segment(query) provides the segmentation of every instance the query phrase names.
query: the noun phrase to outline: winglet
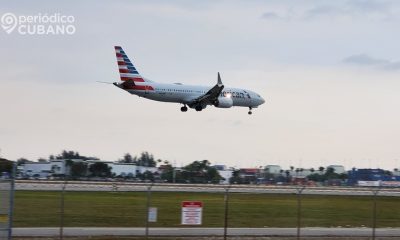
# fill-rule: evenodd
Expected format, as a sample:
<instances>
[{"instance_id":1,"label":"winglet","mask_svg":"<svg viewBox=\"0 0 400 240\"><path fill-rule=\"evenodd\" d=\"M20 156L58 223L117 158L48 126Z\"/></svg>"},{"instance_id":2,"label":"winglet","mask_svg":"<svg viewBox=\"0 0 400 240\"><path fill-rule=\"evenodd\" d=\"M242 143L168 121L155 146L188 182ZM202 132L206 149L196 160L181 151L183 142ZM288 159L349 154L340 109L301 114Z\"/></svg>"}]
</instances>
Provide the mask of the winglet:
<instances>
[{"instance_id":1,"label":"winglet","mask_svg":"<svg viewBox=\"0 0 400 240\"><path fill-rule=\"evenodd\" d=\"M218 81L217 85L220 87L223 86L220 75L219 71L218 74Z\"/></svg>"}]
</instances>

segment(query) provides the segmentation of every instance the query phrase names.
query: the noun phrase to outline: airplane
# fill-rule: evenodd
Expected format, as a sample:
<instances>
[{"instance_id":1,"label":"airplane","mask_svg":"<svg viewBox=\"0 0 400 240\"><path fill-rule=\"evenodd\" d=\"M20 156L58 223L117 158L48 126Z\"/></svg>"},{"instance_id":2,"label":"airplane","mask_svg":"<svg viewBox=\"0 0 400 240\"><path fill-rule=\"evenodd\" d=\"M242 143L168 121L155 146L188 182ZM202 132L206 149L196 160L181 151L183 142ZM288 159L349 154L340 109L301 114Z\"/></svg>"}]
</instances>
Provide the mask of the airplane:
<instances>
[{"instance_id":1,"label":"airplane","mask_svg":"<svg viewBox=\"0 0 400 240\"><path fill-rule=\"evenodd\" d=\"M156 83L141 76L124 51L121 46L114 46L120 75L120 82L113 82L114 85L134 95L152 100L163 102L169 102L183 104L180 110L183 112L188 112L188 107L200 112L209 105L212 105L218 108L230 108L234 106L247 107L249 108L248 114L252 115L252 109L257 107L266 101L258 94L252 91L238 88L225 88L221 80L220 75L218 71L218 80L216 85L212 87L185 85L181 83L166 84L162 83Z\"/></svg>"}]
</instances>

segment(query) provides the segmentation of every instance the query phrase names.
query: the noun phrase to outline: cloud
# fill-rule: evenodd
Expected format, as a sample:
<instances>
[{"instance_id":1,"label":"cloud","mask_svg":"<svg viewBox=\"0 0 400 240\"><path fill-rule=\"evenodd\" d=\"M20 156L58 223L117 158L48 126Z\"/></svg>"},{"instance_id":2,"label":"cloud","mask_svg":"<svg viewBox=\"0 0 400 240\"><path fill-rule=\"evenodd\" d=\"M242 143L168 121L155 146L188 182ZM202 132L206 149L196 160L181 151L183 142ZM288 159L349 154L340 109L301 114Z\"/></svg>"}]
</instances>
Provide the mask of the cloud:
<instances>
[{"instance_id":1,"label":"cloud","mask_svg":"<svg viewBox=\"0 0 400 240\"><path fill-rule=\"evenodd\" d=\"M366 54L355 54L357 55L352 55L343 59L343 62L348 63L363 65L377 65L390 63L388 62L390 61L383 59L374 58Z\"/></svg>"},{"instance_id":2,"label":"cloud","mask_svg":"<svg viewBox=\"0 0 400 240\"><path fill-rule=\"evenodd\" d=\"M362 53L363 54L357 54L347 57L342 60L344 63L353 64L364 66L376 66L376 67L388 70L399 70L400 68L400 61L393 61L385 59L378 58L372 57L366 54Z\"/></svg>"},{"instance_id":3,"label":"cloud","mask_svg":"<svg viewBox=\"0 0 400 240\"><path fill-rule=\"evenodd\" d=\"M352 1L326 1L328 2L311 1L309 5L304 4L301 6L293 4L285 10L284 8L282 14L277 14L276 12L270 11L263 13L261 17L264 19L296 20L296 21L303 20L309 20L325 18L357 18L362 17L363 19L367 18L377 20L386 20L395 17L399 9L398 5L394 2L390 1L378 1L354 0Z\"/></svg>"},{"instance_id":4,"label":"cloud","mask_svg":"<svg viewBox=\"0 0 400 240\"><path fill-rule=\"evenodd\" d=\"M321 16L334 16L341 15L345 14L345 11L339 7L337 6L330 6L324 5L326 6L317 6L310 9L304 12L303 17L306 19L310 19L315 18Z\"/></svg>"},{"instance_id":5,"label":"cloud","mask_svg":"<svg viewBox=\"0 0 400 240\"><path fill-rule=\"evenodd\" d=\"M365 17L384 18L390 16L391 12L391 4L386 1L374 1L356 0L354 1L349 1L344 4L320 5L315 6L304 12L304 17L307 19L319 17L351 17L351 18L359 16Z\"/></svg>"},{"instance_id":6,"label":"cloud","mask_svg":"<svg viewBox=\"0 0 400 240\"><path fill-rule=\"evenodd\" d=\"M365 13L374 12L385 12L389 10L392 4L388 1L367 0L366 0L353 0L347 2L347 6L352 10L360 12L367 12Z\"/></svg>"},{"instance_id":7,"label":"cloud","mask_svg":"<svg viewBox=\"0 0 400 240\"><path fill-rule=\"evenodd\" d=\"M264 19L272 20L279 19L280 17L277 13L269 11L270 12L267 12L263 13L261 17Z\"/></svg>"},{"instance_id":8,"label":"cloud","mask_svg":"<svg viewBox=\"0 0 400 240\"><path fill-rule=\"evenodd\" d=\"M392 70L400 70L400 61L394 61L396 62L391 62L385 66L385 69Z\"/></svg>"}]
</instances>

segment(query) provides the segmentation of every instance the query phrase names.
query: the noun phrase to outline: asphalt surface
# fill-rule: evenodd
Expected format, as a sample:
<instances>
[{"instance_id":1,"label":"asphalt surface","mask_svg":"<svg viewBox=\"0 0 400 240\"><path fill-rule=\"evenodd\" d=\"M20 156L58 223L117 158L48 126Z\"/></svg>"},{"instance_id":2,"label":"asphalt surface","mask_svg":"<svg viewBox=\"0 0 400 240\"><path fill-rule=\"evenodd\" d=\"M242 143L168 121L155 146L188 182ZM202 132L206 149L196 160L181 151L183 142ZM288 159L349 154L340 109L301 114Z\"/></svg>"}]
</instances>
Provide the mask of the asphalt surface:
<instances>
[{"instance_id":1,"label":"asphalt surface","mask_svg":"<svg viewBox=\"0 0 400 240\"><path fill-rule=\"evenodd\" d=\"M145 235L145 228L72 228L63 228L63 236L141 236ZM301 228L301 236L330 236L353 237L371 236L373 230L369 228ZM202 236L223 235L223 228L149 228L149 235L156 236ZM228 228L228 235L233 236L296 236L297 232L297 228ZM18 237L50 237L57 236L61 233L59 228L13 228L13 236ZM400 228L387 228L383 229L376 229L376 236L387 237L400 237Z\"/></svg>"},{"instance_id":2,"label":"asphalt surface","mask_svg":"<svg viewBox=\"0 0 400 240\"><path fill-rule=\"evenodd\" d=\"M147 190L151 184L143 183L117 182L85 182L71 181L66 183L66 191L141 191L147 191ZM152 191L157 192L224 192L228 185L196 184L165 184L159 183L152 186ZM342 195L365 196L371 196L376 188L354 187L307 187L303 190L303 194L322 195ZM260 193L293 194L297 193L298 189L294 186L276 186L254 185L232 185L228 188L230 192L241 193ZM16 190L30 190L53 191L60 191L62 188L63 182L57 181L24 181L18 180L16 183ZM379 196L395 196L400 197L400 188L379 188Z\"/></svg>"}]
</instances>

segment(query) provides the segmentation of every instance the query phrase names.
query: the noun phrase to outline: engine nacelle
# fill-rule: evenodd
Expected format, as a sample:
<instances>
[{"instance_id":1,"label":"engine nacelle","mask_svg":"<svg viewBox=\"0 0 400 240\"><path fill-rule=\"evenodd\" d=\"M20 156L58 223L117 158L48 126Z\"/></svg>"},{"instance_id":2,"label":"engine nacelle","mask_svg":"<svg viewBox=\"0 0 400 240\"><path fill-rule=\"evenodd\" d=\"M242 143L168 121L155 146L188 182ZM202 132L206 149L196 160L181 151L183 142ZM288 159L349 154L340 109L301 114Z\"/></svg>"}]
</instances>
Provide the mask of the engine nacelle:
<instances>
[{"instance_id":1,"label":"engine nacelle","mask_svg":"<svg viewBox=\"0 0 400 240\"><path fill-rule=\"evenodd\" d=\"M229 108L233 106L233 102L232 98L228 97L219 97L215 103L214 104L215 107L222 108Z\"/></svg>"}]
</instances>

